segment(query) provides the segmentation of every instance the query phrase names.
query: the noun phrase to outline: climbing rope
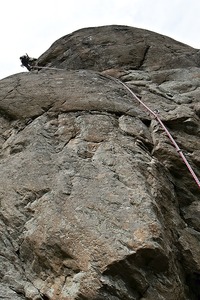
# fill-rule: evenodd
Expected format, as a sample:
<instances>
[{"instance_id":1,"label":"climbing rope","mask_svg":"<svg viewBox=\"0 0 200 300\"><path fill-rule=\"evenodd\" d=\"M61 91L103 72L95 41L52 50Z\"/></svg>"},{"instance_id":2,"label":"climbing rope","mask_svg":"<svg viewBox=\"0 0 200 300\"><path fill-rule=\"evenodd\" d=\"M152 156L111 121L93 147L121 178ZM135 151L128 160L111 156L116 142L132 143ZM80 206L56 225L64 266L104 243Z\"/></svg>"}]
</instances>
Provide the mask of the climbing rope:
<instances>
[{"instance_id":1,"label":"climbing rope","mask_svg":"<svg viewBox=\"0 0 200 300\"><path fill-rule=\"evenodd\" d=\"M180 148L169 131L161 120L157 113L151 109L138 97L137 96L125 83L118 79L109 75L101 75L104 77L109 78L117 83L121 84L143 107L155 118L164 130L166 133L171 142L174 146L177 152L184 162L195 181L199 188L200 188L200 182L197 176ZM61 71L65 70L63 69L48 67L32 66L32 68L37 69L41 69L58 70L63 70Z\"/></svg>"},{"instance_id":2,"label":"climbing rope","mask_svg":"<svg viewBox=\"0 0 200 300\"><path fill-rule=\"evenodd\" d=\"M199 188L200 188L200 182L198 178L186 158L182 151L172 136L169 131L161 120L156 112L152 110L139 98L137 96L125 83L118 79L111 77L113 76L108 76L116 82L120 83L121 84L125 87L125 89L129 91L134 98L152 115L154 116L154 117L159 123L166 133L172 143L176 149L176 150L186 165L188 169L193 177Z\"/></svg>"},{"instance_id":3,"label":"climbing rope","mask_svg":"<svg viewBox=\"0 0 200 300\"><path fill-rule=\"evenodd\" d=\"M35 69L40 70L41 69L54 70L62 70L62 71L65 69L51 67L45 67L35 66L31 66L31 69Z\"/></svg>"}]
</instances>

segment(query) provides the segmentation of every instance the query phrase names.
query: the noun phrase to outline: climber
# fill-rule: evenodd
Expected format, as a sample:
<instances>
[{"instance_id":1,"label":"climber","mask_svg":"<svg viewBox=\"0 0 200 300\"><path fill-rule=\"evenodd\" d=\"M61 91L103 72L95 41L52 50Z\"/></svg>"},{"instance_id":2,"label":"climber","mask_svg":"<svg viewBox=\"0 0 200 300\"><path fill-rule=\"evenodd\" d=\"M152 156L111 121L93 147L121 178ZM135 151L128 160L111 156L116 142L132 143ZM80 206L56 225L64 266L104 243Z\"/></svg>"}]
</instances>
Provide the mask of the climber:
<instances>
[{"instance_id":1,"label":"climber","mask_svg":"<svg viewBox=\"0 0 200 300\"><path fill-rule=\"evenodd\" d=\"M21 56L20 58L22 65L20 66L24 67L24 66L29 70L27 71L31 71L35 62L37 59L29 57L27 53L26 55Z\"/></svg>"}]
</instances>

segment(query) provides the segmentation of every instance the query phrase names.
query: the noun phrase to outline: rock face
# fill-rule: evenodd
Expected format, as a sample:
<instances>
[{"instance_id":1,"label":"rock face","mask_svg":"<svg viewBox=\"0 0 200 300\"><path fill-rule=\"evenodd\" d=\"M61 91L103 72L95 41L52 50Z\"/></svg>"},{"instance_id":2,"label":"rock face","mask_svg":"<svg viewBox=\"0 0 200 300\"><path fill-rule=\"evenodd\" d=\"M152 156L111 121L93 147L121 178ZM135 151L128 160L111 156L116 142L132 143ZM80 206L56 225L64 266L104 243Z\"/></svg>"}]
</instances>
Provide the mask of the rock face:
<instances>
[{"instance_id":1,"label":"rock face","mask_svg":"<svg viewBox=\"0 0 200 300\"><path fill-rule=\"evenodd\" d=\"M196 174L200 176L200 101L200 54L198 50L152 32L124 26L106 26L104 27L83 29L59 39L37 60L40 66L59 68L65 70L44 70L13 75L0 81L0 230L0 299L20 300L25 299L40 300L104 300L153 300L157 299L176 300L198 300L200 295L200 190L174 148L155 120L138 104L121 84L106 75L117 77L124 82L152 109L158 109L161 118L185 153Z\"/></svg>"},{"instance_id":2,"label":"rock face","mask_svg":"<svg viewBox=\"0 0 200 300\"><path fill-rule=\"evenodd\" d=\"M89 28L80 30L59 39L39 58L38 63L43 66L49 65L69 69L89 69L101 71L110 68L114 68L121 67L128 70L133 69L151 70L172 69L182 67L194 67L200 65L200 53L199 51L165 36L160 35L153 32L141 29L133 28L126 26L103 26L105 27Z\"/></svg>"}]
</instances>

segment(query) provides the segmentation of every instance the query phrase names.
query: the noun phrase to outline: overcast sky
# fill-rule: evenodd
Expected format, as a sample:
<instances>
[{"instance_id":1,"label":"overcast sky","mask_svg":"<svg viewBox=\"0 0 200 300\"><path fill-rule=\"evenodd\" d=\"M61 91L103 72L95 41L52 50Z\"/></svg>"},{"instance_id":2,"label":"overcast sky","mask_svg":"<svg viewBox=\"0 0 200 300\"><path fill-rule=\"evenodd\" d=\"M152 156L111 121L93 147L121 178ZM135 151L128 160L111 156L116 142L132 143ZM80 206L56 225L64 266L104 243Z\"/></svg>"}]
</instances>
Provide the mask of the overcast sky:
<instances>
[{"instance_id":1,"label":"overcast sky","mask_svg":"<svg viewBox=\"0 0 200 300\"><path fill-rule=\"evenodd\" d=\"M199 16L200 10L200 0L68 0L1 0L0 5L0 28L1 32L0 63L0 79L15 73L26 71L20 65L19 57L26 53L33 57L38 57L50 47L53 42L62 36L82 28L87 27L114 24L127 25L151 30L171 37L177 40L196 48L200 48L200 20Z\"/></svg>"}]
</instances>

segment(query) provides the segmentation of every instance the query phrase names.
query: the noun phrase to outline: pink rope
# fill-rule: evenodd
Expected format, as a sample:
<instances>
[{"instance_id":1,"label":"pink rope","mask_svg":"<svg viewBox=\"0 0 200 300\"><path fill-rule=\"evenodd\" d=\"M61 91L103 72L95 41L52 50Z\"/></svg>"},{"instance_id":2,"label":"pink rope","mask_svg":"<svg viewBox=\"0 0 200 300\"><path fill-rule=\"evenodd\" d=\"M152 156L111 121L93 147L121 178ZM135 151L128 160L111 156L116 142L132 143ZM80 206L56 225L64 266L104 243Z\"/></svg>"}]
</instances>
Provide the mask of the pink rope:
<instances>
[{"instance_id":1,"label":"pink rope","mask_svg":"<svg viewBox=\"0 0 200 300\"><path fill-rule=\"evenodd\" d=\"M200 189L200 182L198 178L183 153L170 133L157 114L146 105L142 100L138 98L134 92L123 82L120 80L108 75L104 75L102 76L110 78L113 80L122 84L132 95L141 105L155 117L165 131L170 140L176 149L178 153L186 165L194 179ZM32 66L32 68L55 70L64 70L58 68L48 67Z\"/></svg>"},{"instance_id":2,"label":"pink rope","mask_svg":"<svg viewBox=\"0 0 200 300\"><path fill-rule=\"evenodd\" d=\"M179 147L176 142L172 136L169 131L163 123L157 114L152 110L140 99L137 96L126 84L118 79L112 77L110 77L116 81L121 83L132 95L141 105L155 117L165 131L170 140L176 149L178 153L186 165L187 167L194 179L199 188L200 188L200 182L197 176L190 165L182 151Z\"/></svg>"}]
</instances>

